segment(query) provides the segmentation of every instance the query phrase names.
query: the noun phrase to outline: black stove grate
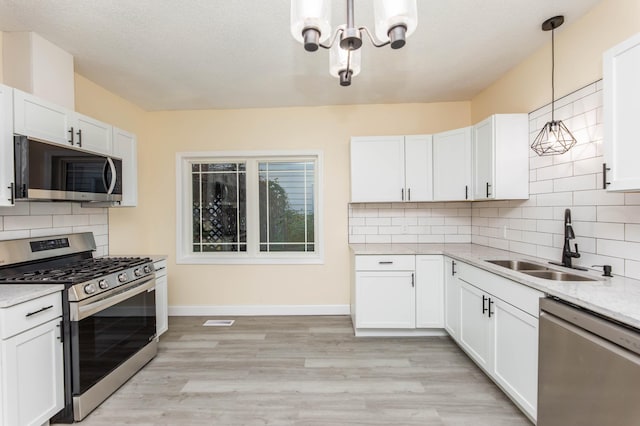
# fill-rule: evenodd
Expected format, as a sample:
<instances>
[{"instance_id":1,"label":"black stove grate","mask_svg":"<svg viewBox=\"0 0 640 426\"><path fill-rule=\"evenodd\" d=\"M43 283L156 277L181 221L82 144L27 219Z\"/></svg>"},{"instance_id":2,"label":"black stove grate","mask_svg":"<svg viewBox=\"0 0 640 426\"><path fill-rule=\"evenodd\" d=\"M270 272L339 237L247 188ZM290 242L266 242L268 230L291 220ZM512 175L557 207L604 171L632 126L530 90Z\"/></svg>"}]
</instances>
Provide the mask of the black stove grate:
<instances>
[{"instance_id":1,"label":"black stove grate","mask_svg":"<svg viewBox=\"0 0 640 426\"><path fill-rule=\"evenodd\" d=\"M130 257L111 257L107 258L90 258L77 261L73 261L67 264L59 264L51 268L43 268L34 263L32 268L4 276L0 276L0 283L12 283L16 284L23 283L38 283L42 282L51 283L75 283L87 281L150 262L150 258Z\"/></svg>"}]
</instances>

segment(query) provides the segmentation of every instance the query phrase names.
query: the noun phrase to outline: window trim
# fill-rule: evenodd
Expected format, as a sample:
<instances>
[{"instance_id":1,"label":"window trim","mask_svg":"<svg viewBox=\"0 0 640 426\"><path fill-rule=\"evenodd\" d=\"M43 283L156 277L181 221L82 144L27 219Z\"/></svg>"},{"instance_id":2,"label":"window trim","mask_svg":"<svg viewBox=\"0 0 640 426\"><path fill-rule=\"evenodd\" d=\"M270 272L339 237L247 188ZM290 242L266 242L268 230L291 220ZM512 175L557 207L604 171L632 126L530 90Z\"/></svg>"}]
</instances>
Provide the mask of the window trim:
<instances>
[{"instance_id":1,"label":"window trim","mask_svg":"<svg viewBox=\"0 0 640 426\"><path fill-rule=\"evenodd\" d=\"M197 151L176 153L176 264L324 264L323 195L324 182L323 175L323 152L319 150L278 150L274 151ZM257 204L258 190L258 167L249 167L249 162L268 161L284 161L309 160L313 158L316 163L316 185L314 185L315 211L315 252L259 252L259 208ZM204 161L208 159L218 162L247 162L246 176L247 182L247 194L256 194L255 208L251 208L247 197L247 252L213 252L193 253L190 249L191 244L188 237L191 230L190 211L192 192L190 161ZM252 242L256 243L254 248Z\"/></svg>"}]
</instances>

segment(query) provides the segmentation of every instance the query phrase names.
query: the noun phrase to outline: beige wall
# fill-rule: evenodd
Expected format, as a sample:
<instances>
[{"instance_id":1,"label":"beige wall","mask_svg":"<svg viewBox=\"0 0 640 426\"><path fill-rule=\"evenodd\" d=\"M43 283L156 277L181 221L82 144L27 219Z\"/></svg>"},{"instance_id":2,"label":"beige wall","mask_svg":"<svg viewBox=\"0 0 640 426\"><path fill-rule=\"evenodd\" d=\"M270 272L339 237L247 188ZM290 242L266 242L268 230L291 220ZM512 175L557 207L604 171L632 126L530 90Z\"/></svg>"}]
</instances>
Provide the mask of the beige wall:
<instances>
[{"instance_id":1,"label":"beige wall","mask_svg":"<svg viewBox=\"0 0 640 426\"><path fill-rule=\"evenodd\" d=\"M632 35L640 31L640 0L603 0L585 15L575 22L571 22L568 16L565 25L556 31L556 98L563 96L602 78L602 53ZM476 122L494 113L529 112L549 103L551 99L551 46L549 33L549 43L511 70L503 77L472 99L472 121Z\"/></svg>"},{"instance_id":2,"label":"beige wall","mask_svg":"<svg viewBox=\"0 0 640 426\"><path fill-rule=\"evenodd\" d=\"M337 305L349 303L349 262L347 222L349 194L349 138L353 135L375 135L431 133L469 124L470 106L468 102L433 104L380 105L202 111L158 112L145 114L142 128L137 131L139 138L139 207L132 209L110 209L110 253L155 253L168 254L170 263L170 305L244 305L263 304L286 305ZM175 156L180 151L245 150L289 150L293 149L318 149L323 151L325 160L324 181L324 218L325 264L318 265L175 265L176 230L175 217L176 205Z\"/></svg>"}]
</instances>

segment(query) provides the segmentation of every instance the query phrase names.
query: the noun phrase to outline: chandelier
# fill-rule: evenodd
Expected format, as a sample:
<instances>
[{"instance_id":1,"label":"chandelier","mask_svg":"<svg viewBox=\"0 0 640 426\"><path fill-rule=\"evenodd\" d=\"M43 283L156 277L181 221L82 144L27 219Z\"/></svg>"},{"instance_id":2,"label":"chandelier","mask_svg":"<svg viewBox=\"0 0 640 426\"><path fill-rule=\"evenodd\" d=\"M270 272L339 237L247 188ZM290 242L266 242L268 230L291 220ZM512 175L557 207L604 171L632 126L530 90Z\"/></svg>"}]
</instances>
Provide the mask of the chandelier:
<instances>
[{"instance_id":1,"label":"chandelier","mask_svg":"<svg viewBox=\"0 0 640 426\"><path fill-rule=\"evenodd\" d=\"M406 45L406 38L415 31L417 24L417 11L416 0L374 0L375 38L366 26L355 27L354 18L354 0L346 0L347 6L347 24L339 25L332 34L330 21L331 13L331 0L291 0L291 31L294 38L303 44L306 51L311 52L317 51L319 47L330 50L330 74L340 79L340 86L350 86L352 77L358 75L361 69L361 60L360 50L364 33L374 47L379 47L390 45L392 49L398 49Z\"/></svg>"}]
</instances>

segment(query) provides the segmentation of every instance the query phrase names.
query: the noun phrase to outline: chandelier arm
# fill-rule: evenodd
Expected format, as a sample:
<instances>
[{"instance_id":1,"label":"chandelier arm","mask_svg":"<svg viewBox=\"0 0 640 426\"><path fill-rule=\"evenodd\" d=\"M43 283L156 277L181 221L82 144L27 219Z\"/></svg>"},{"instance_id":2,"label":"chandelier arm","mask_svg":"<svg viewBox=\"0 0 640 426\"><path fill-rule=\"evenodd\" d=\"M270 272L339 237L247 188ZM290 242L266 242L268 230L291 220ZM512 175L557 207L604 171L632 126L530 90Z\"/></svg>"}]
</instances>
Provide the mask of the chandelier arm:
<instances>
[{"instance_id":1,"label":"chandelier arm","mask_svg":"<svg viewBox=\"0 0 640 426\"><path fill-rule=\"evenodd\" d=\"M326 45L322 44L319 44L319 47L321 47L325 49L330 49L336 41L336 40L340 34L341 34L345 31L341 28L337 28L334 34L330 39L330 43Z\"/></svg>"},{"instance_id":2,"label":"chandelier arm","mask_svg":"<svg viewBox=\"0 0 640 426\"><path fill-rule=\"evenodd\" d=\"M390 44L391 40L381 43L377 43L377 41L372 35L368 29L367 27L363 26L358 28L358 30L365 33L368 37L372 45L377 48L386 46Z\"/></svg>"}]
</instances>

